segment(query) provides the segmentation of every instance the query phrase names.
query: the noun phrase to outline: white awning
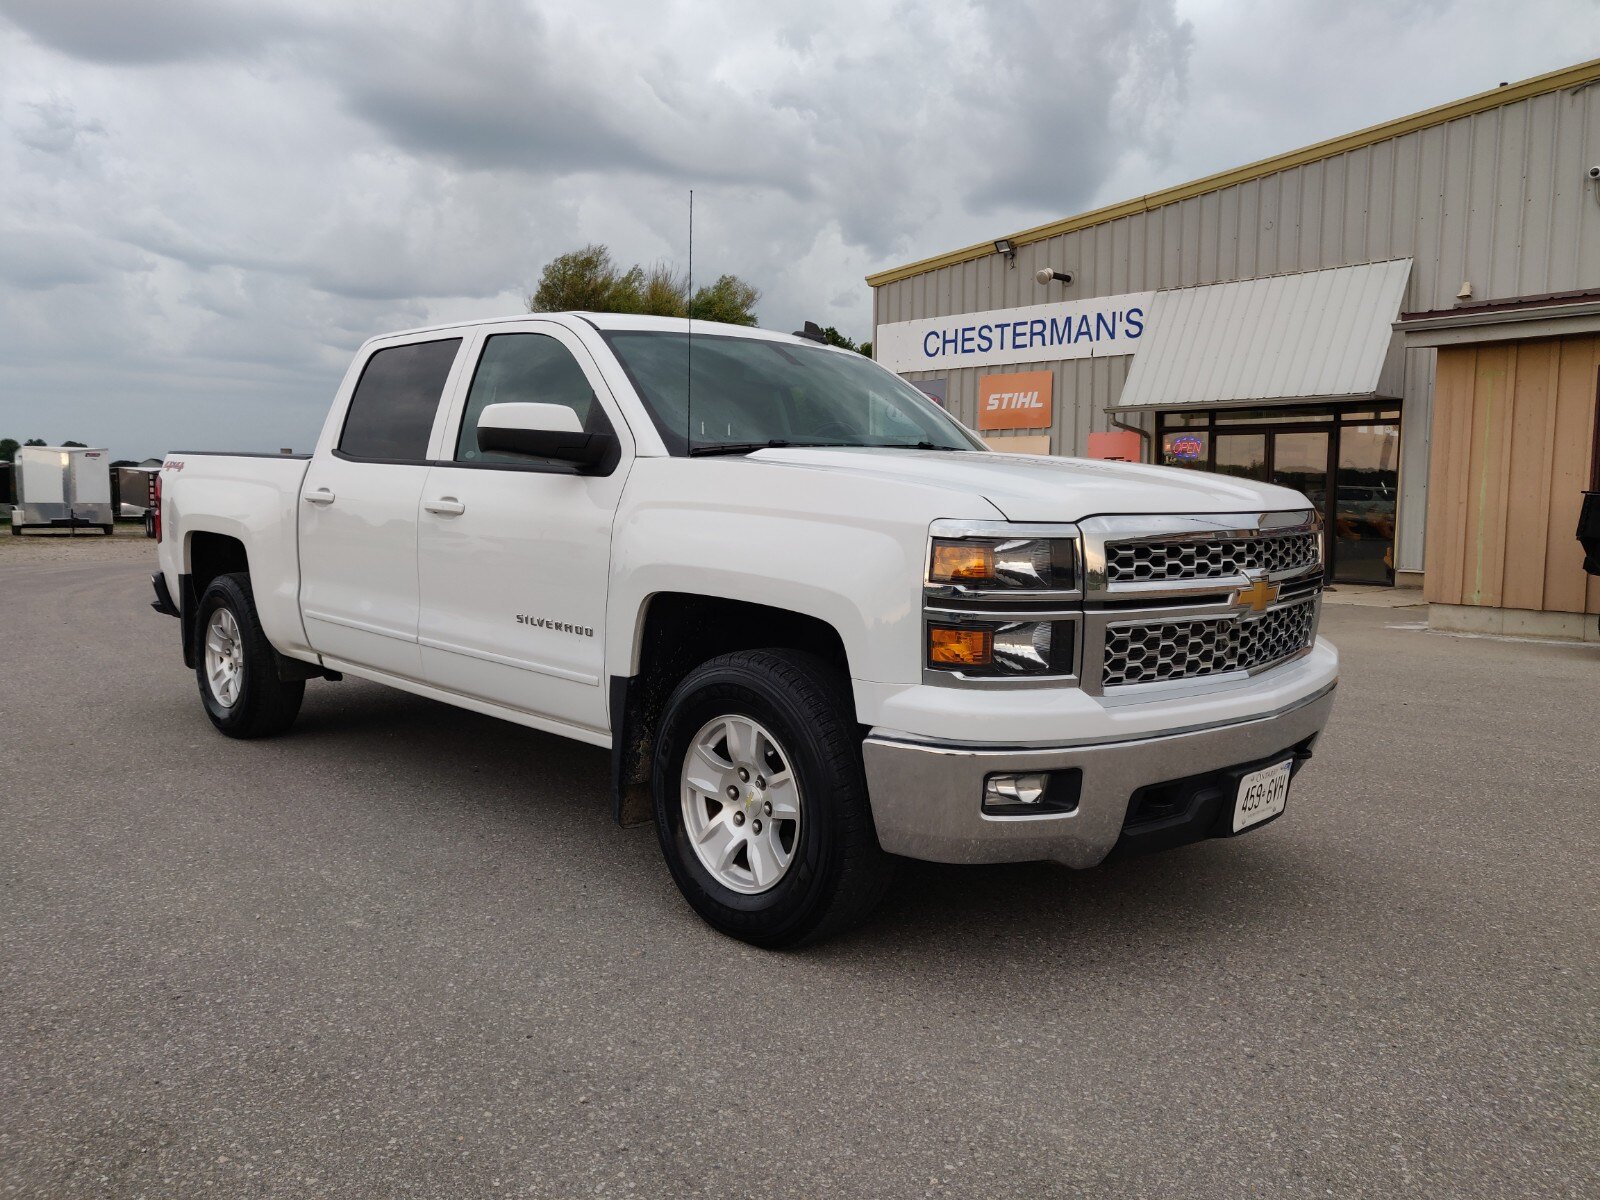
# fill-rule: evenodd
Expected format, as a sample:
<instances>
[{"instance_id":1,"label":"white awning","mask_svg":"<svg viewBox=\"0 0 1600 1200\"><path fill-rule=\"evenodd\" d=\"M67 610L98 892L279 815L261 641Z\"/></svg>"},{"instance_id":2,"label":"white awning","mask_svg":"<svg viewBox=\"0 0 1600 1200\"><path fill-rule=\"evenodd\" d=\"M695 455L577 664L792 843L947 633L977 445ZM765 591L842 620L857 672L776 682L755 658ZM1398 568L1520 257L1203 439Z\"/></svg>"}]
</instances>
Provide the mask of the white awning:
<instances>
[{"instance_id":1,"label":"white awning","mask_svg":"<svg viewBox=\"0 0 1600 1200\"><path fill-rule=\"evenodd\" d=\"M1144 335L1117 405L1119 409L1161 408L1185 405L1226 405L1401 396L1402 342L1393 330L1409 275L1411 259L1399 260L1158 292L1153 300Z\"/></svg>"}]
</instances>

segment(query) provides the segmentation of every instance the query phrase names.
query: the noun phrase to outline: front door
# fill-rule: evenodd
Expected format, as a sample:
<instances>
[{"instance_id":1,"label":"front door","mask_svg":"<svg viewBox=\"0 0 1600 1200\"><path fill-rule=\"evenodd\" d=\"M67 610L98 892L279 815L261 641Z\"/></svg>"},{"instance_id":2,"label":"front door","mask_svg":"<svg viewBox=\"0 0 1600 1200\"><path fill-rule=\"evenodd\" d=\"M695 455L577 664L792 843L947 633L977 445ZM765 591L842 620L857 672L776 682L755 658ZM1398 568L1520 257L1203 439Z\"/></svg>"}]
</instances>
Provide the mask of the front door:
<instances>
[{"instance_id":1,"label":"front door","mask_svg":"<svg viewBox=\"0 0 1600 1200\"><path fill-rule=\"evenodd\" d=\"M304 480L298 506L302 612L310 647L331 660L416 680L422 678L418 641L417 523L419 503L428 471L428 447L443 393L463 340L458 337L380 347L366 360L338 431L326 432Z\"/></svg>"},{"instance_id":2,"label":"front door","mask_svg":"<svg viewBox=\"0 0 1600 1200\"><path fill-rule=\"evenodd\" d=\"M1279 431L1272 435L1270 482L1296 490L1306 495L1320 513L1326 506L1329 459L1330 432L1325 430Z\"/></svg>"},{"instance_id":3,"label":"front door","mask_svg":"<svg viewBox=\"0 0 1600 1200\"><path fill-rule=\"evenodd\" d=\"M533 321L478 335L471 385L446 429L454 430L423 485L418 557L421 606L419 636L425 676L433 685L604 735L608 725L604 664L605 612L613 521L631 457L631 442L589 353L572 333L553 324ZM614 431L623 439L623 454L607 473L581 474L567 464L480 451L476 436L478 417L488 404L517 401L564 405L573 409L588 432Z\"/></svg>"},{"instance_id":4,"label":"front door","mask_svg":"<svg viewBox=\"0 0 1600 1200\"><path fill-rule=\"evenodd\" d=\"M1399 471L1399 427L1392 424L1347 424L1340 429L1338 483L1332 523L1335 561L1339 578L1350 581L1389 584L1394 583L1394 549Z\"/></svg>"}]
</instances>

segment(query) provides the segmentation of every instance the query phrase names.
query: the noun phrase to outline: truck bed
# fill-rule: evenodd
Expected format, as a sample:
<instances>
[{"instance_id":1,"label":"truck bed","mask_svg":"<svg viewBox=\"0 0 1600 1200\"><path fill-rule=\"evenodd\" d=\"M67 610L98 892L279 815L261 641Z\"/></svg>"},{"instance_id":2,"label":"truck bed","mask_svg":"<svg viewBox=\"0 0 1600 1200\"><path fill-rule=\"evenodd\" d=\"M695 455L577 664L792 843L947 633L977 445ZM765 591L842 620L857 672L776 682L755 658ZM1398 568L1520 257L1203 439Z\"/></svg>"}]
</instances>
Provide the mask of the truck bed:
<instances>
[{"instance_id":1,"label":"truck bed","mask_svg":"<svg viewBox=\"0 0 1600 1200\"><path fill-rule=\"evenodd\" d=\"M259 615L270 640L284 652L304 651L307 643L299 612L298 508L301 488L311 455L172 451L165 454L161 471L163 533L157 556L173 598L183 597L182 577L190 573L197 542L205 548L208 538L234 540L246 549Z\"/></svg>"}]
</instances>

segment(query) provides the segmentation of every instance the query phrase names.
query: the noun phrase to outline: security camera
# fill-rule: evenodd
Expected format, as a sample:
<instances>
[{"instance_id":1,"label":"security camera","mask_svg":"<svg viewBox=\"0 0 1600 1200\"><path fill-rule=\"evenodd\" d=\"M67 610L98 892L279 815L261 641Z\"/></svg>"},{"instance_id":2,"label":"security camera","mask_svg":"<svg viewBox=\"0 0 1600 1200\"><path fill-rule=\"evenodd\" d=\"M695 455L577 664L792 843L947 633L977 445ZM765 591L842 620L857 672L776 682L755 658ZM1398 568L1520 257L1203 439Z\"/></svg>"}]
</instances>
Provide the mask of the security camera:
<instances>
[{"instance_id":1,"label":"security camera","mask_svg":"<svg viewBox=\"0 0 1600 1200\"><path fill-rule=\"evenodd\" d=\"M1066 285L1072 284L1074 277L1071 272L1061 271L1046 267L1038 270L1035 274L1036 281L1041 285L1047 285L1053 282L1060 282Z\"/></svg>"},{"instance_id":2,"label":"security camera","mask_svg":"<svg viewBox=\"0 0 1600 1200\"><path fill-rule=\"evenodd\" d=\"M1587 171L1587 177L1592 180L1600 180L1600 165L1589 167Z\"/></svg>"}]
</instances>

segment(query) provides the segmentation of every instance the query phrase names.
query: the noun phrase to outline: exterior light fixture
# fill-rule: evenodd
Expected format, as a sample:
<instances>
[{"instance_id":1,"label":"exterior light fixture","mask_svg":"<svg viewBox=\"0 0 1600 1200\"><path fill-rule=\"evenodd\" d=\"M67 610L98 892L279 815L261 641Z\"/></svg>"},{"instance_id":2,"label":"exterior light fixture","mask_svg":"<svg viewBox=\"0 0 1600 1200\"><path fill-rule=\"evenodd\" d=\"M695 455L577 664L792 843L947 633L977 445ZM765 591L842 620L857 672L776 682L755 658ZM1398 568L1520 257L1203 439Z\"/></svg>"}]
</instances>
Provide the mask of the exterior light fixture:
<instances>
[{"instance_id":1,"label":"exterior light fixture","mask_svg":"<svg viewBox=\"0 0 1600 1200\"><path fill-rule=\"evenodd\" d=\"M1038 270L1035 275L1036 282L1042 285L1047 285L1053 282L1058 282L1070 286L1074 280L1073 272L1059 270L1052 268L1046 267Z\"/></svg>"},{"instance_id":2,"label":"exterior light fixture","mask_svg":"<svg viewBox=\"0 0 1600 1200\"><path fill-rule=\"evenodd\" d=\"M1014 242L1008 238L998 238L993 243L995 251L1005 257L1010 267L1015 268L1015 259L1017 248Z\"/></svg>"}]
</instances>

